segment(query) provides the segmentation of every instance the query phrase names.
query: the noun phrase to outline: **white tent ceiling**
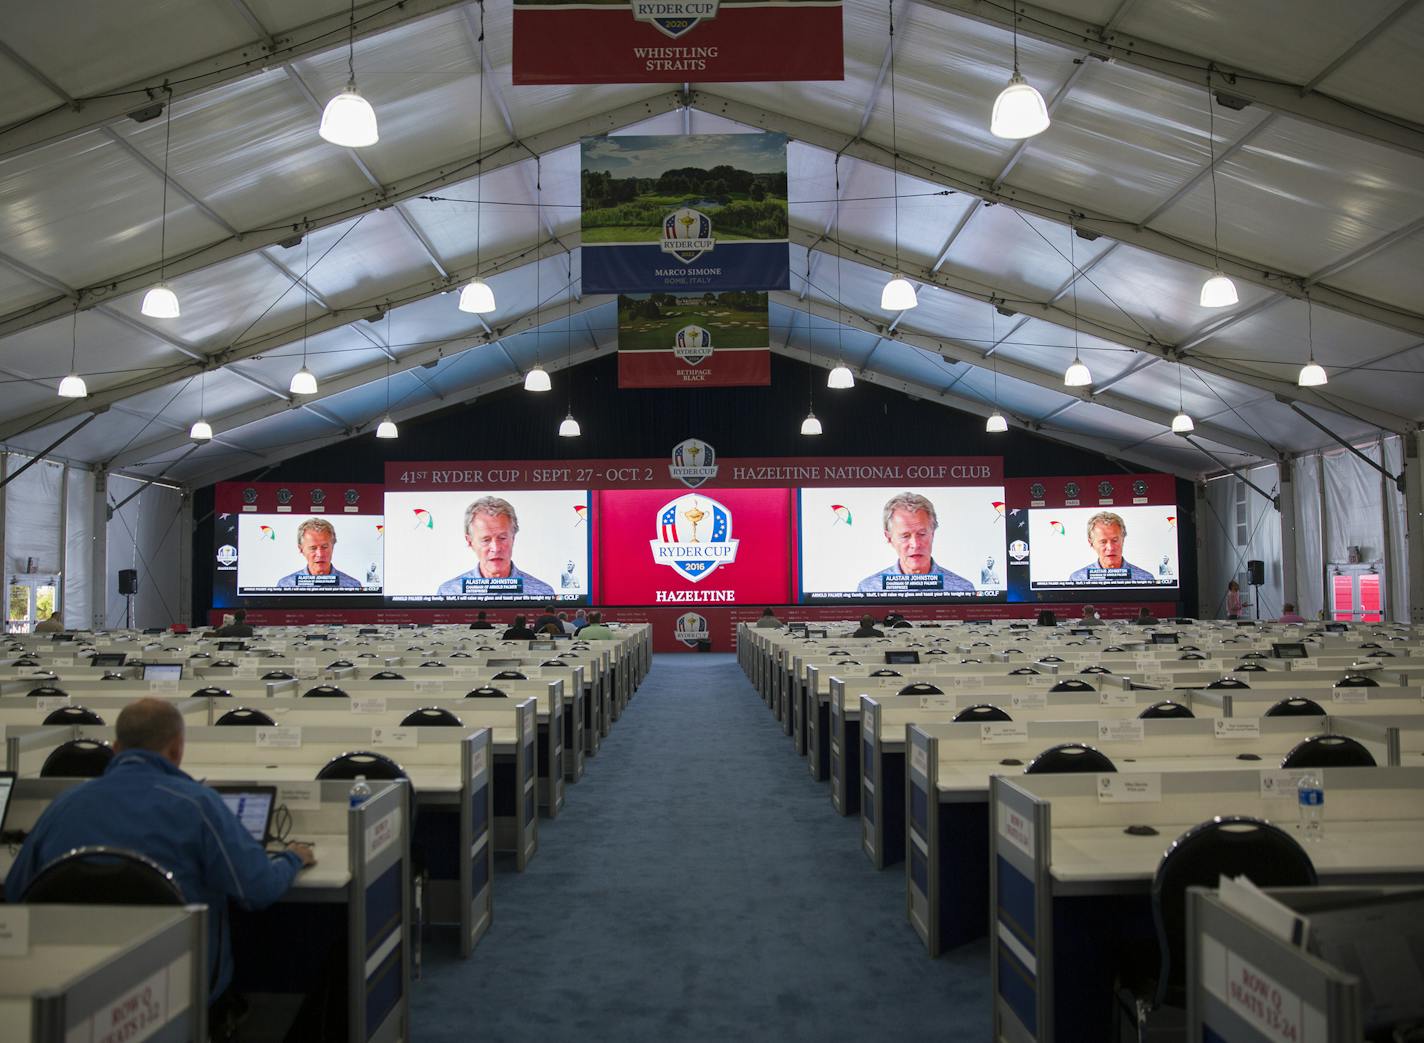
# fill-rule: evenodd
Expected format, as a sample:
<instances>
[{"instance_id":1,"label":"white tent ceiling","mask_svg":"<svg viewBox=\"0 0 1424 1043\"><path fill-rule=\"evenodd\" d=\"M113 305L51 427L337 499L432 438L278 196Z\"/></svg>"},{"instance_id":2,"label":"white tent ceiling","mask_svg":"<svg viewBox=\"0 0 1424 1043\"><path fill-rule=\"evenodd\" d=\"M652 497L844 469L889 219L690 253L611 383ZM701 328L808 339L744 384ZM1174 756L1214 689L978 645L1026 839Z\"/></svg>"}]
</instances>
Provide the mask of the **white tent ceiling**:
<instances>
[{"instance_id":1,"label":"white tent ceiling","mask_svg":"<svg viewBox=\"0 0 1424 1043\"><path fill-rule=\"evenodd\" d=\"M775 350L830 366L842 357L866 379L982 416L999 404L1015 426L1191 477L1333 445L1329 432L1349 441L1414 429L1424 416L1424 93L1418 89L1424 25L1422 0L1282 0L1246 5L1229 0L1063 0L1010 7L982 0L898 0L892 104L885 4L846 0L845 82L697 86L512 87L510 5L489 0L480 121L479 4L440 0L358 3L357 77L380 117L381 142L362 151L332 147L315 134L321 106L346 80L346 5L329 0L64 0L42 5L0 0L0 440L5 446L197 485L372 429L387 407L401 420L515 383L536 358L552 369L577 364L615 345L613 302L579 293L578 138L599 133L784 132L789 135L792 289L772 295ZM989 134L986 115L1012 64L1011 10L1018 10L1020 68L1049 101L1054 125L1023 144ZM183 300L181 319L146 319L138 304L159 273L166 119L129 116L166 98L173 91L164 274ZM493 283L500 307L487 323L458 311L450 293L478 269ZM921 288L919 308L896 316L879 310L879 287L897 266ZM1219 255L1242 300L1223 312L1199 308L1197 291ZM1317 391L1296 387L1308 331L1331 382ZM85 401L55 397L72 350L91 390ZM322 392L294 401L285 388L305 355ZM1062 386L1075 346L1094 374L1091 390ZM1167 430L1180 399L1198 425L1191 442ZM1209 150L1206 68L1229 103L1212 105L1215 139ZM219 437L195 448L185 433L205 413ZM1214 154L1220 243L1214 245L1210 154Z\"/></svg>"}]
</instances>

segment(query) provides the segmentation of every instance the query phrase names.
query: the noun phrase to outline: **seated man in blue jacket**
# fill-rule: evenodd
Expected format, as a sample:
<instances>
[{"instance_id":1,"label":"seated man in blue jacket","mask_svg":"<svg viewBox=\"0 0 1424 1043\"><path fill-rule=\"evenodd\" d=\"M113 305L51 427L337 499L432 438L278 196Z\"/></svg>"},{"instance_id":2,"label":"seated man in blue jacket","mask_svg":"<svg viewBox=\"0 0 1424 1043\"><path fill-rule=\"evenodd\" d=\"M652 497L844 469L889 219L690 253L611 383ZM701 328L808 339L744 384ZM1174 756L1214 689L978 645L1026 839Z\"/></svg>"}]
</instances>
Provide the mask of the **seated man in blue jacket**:
<instances>
[{"instance_id":1,"label":"seated man in blue jacket","mask_svg":"<svg viewBox=\"0 0 1424 1043\"><path fill-rule=\"evenodd\" d=\"M185 740L183 717L171 702L144 697L126 706L116 719L115 755L102 775L63 793L45 810L29 834L5 881L6 900L18 902L29 884L46 865L75 847L101 845L126 849L144 855L171 872L186 901L209 906L208 937L210 1004L221 997L233 978L230 932L225 925L229 897L247 908L260 909L273 903L285 893L300 870L315 863L310 846L295 843L271 859L261 844L254 840L215 790L202 785L180 770Z\"/></svg>"}]
</instances>

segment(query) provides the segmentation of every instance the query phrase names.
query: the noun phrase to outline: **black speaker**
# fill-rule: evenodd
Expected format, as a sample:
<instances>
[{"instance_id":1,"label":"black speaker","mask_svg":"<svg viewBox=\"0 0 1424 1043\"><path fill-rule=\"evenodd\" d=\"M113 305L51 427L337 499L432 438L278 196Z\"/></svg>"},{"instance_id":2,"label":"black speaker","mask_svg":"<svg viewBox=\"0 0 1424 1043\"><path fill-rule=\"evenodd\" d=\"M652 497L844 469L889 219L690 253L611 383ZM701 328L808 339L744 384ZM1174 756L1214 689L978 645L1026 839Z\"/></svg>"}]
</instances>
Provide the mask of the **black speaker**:
<instances>
[{"instance_id":1,"label":"black speaker","mask_svg":"<svg viewBox=\"0 0 1424 1043\"><path fill-rule=\"evenodd\" d=\"M137 593L138 574L136 569L123 569L118 572L118 587L120 595L133 595Z\"/></svg>"},{"instance_id":2,"label":"black speaker","mask_svg":"<svg viewBox=\"0 0 1424 1043\"><path fill-rule=\"evenodd\" d=\"M1248 578L1248 584L1255 586L1265 585L1265 575L1264 562L1260 560L1250 560L1247 562Z\"/></svg>"}]
</instances>

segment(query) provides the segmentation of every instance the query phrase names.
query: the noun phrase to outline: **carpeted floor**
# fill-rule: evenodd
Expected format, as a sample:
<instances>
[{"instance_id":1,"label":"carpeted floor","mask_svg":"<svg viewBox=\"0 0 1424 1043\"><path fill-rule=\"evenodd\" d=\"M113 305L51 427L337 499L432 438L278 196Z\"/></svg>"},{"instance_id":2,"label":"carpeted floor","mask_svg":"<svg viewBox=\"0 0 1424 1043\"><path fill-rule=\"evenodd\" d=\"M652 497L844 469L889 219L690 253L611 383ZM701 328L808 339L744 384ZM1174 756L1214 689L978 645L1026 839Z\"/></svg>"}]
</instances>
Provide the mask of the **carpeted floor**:
<instances>
[{"instance_id":1,"label":"carpeted floor","mask_svg":"<svg viewBox=\"0 0 1424 1043\"><path fill-rule=\"evenodd\" d=\"M424 977L413 989L413 1037L419 1043L474 1040L867 1040L912 1033L940 1040L982 1041L988 1037L989 983L986 942L930 960L905 919L903 866L877 872L857 846L858 819L843 819L832 809L826 784L816 784L730 655L656 656L651 672L578 784L568 787L566 808L556 821L540 820L540 848L525 874L501 863L495 878L495 922L468 962L455 958L452 940L436 930L426 942Z\"/></svg>"}]
</instances>

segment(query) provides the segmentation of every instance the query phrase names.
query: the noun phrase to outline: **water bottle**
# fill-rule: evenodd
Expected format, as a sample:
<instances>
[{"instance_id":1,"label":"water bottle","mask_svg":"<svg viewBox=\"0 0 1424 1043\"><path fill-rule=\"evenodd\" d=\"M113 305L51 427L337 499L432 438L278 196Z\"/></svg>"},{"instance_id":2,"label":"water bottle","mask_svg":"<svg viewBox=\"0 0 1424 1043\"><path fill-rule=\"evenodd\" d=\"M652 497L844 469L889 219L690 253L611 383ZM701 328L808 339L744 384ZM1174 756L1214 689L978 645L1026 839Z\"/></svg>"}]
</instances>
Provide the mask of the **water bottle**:
<instances>
[{"instance_id":1,"label":"water bottle","mask_svg":"<svg viewBox=\"0 0 1424 1043\"><path fill-rule=\"evenodd\" d=\"M349 791L349 807L354 808L359 806L372 796L372 791L364 775L357 775Z\"/></svg>"},{"instance_id":2,"label":"water bottle","mask_svg":"<svg viewBox=\"0 0 1424 1043\"><path fill-rule=\"evenodd\" d=\"M1301 840L1316 841L1323 837L1324 793L1322 778L1315 770L1306 771L1298 780L1297 787Z\"/></svg>"}]
</instances>

